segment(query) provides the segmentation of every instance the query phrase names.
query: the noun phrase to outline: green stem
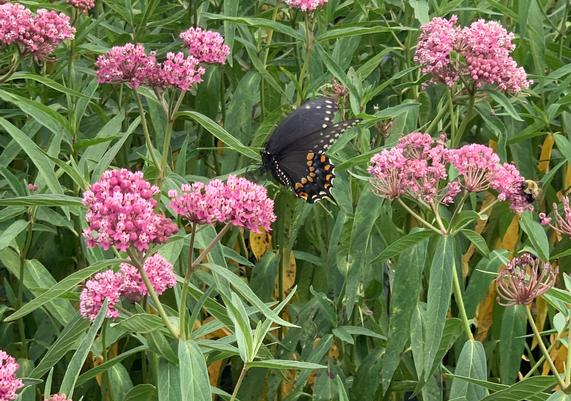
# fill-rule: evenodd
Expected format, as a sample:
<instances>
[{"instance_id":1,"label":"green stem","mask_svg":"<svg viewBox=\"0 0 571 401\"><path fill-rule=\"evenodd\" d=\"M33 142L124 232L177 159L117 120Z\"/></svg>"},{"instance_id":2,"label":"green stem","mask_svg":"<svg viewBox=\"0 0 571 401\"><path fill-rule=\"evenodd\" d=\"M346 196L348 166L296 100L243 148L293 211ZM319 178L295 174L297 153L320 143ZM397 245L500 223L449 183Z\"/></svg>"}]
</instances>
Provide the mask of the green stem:
<instances>
[{"instance_id":1,"label":"green stem","mask_svg":"<svg viewBox=\"0 0 571 401\"><path fill-rule=\"evenodd\" d=\"M570 0L566 0L565 3L564 14L560 24L559 51L559 58L561 59L563 56L564 43L566 35L566 27L568 12Z\"/></svg>"},{"instance_id":2,"label":"green stem","mask_svg":"<svg viewBox=\"0 0 571 401\"><path fill-rule=\"evenodd\" d=\"M571 340L571 318L570 318L568 323L567 344L568 351L567 354L567 360L565 372L565 376L566 390L570 388L571 384L571 353L569 349L570 348ZM571 309L570 311L567 313L571 312Z\"/></svg>"},{"instance_id":3,"label":"green stem","mask_svg":"<svg viewBox=\"0 0 571 401\"><path fill-rule=\"evenodd\" d=\"M478 212L480 214L485 213L496 205L499 201L496 199L487 206Z\"/></svg>"},{"instance_id":4,"label":"green stem","mask_svg":"<svg viewBox=\"0 0 571 401\"><path fill-rule=\"evenodd\" d=\"M161 303L144 269L143 265L135 253L130 249L127 252L131 260L131 264L135 266L138 270L142 278L148 293L153 300L159 314L165 325L170 332L175 338L179 338L179 333L177 329L171 323L168 316Z\"/></svg>"},{"instance_id":5,"label":"green stem","mask_svg":"<svg viewBox=\"0 0 571 401\"><path fill-rule=\"evenodd\" d=\"M451 144L453 148L458 146L468 127L468 125L472 119L474 110L475 98L474 94L471 94L465 115L459 128L456 137L452 137Z\"/></svg>"},{"instance_id":6,"label":"green stem","mask_svg":"<svg viewBox=\"0 0 571 401\"><path fill-rule=\"evenodd\" d=\"M450 115L450 128L451 142L455 144L455 140L457 133L457 121L456 116L454 110L453 97L452 88L448 88L450 89L447 91L448 97L448 107Z\"/></svg>"},{"instance_id":7,"label":"green stem","mask_svg":"<svg viewBox=\"0 0 571 401\"><path fill-rule=\"evenodd\" d=\"M193 262L190 269L195 270L200 264L207 256L214 247L221 239L230 228L232 224L228 223L223 228L209 244L199 255Z\"/></svg>"},{"instance_id":8,"label":"green stem","mask_svg":"<svg viewBox=\"0 0 571 401\"><path fill-rule=\"evenodd\" d=\"M160 175L161 181L166 175L166 169L167 167L173 128L175 121L175 116L178 111L186 93L187 92L183 91L179 94L179 96L173 108L167 112L167 117L168 121L164 136L163 146L162 151L162 155L160 171Z\"/></svg>"},{"instance_id":9,"label":"green stem","mask_svg":"<svg viewBox=\"0 0 571 401\"><path fill-rule=\"evenodd\" d=\"M190 279L193 272L192 266L193 258L193 251L196 232L196 225L197 225L194 221L192 224L190 241L189 244L189 249L188 266L182 290L179 311L180 329L181 335L181 339L185 340L187 339L186 334L185 320L186 316L186 303Z\"/></svg>"},{"instance_id":10,"label":"green stem","mask_svg":"<svg viewBox=\"0 0 571 401\"><path fill-rule=\"evenodd\" d=\"M453 227L456 216L461 212L468 195L468 191L463 191L463 194L459 202L458 202L450 220L450 227Z\"/></svg>"},{"instance_id":11,"label":"green stem","mask_svg":"<svg viewBox=\"0 0 571 401\"><path fill-rule=\"evenodd\" d=\"M20 253L19 266L18 288L16 304L16 308L19 309L23 306L24 284L25 264L30 246L31 246L33 234L33 227L36 209L32 207L29 212L30 221L29 221L26 233L26 237L23 249ZM18 329L22 344L23 355L27 358L27 341L25 331L25 326L23 318L19 318L18 321Z\"/></svg>"},{"instance_id":12,"label":"green stem","mask_svg":"<svg viewBox=\"0 0 571 401\"><path fill-rule=\"evenodd\" d=\"M463 299L461 286L455 266L455 262L453 265L453 288L454 294L459 311L461 319L463 323L464 329L468 338L473 341L474 339L473 335L470 328L470 324L467 315Z\"/></svg>"},{"instance_id":13,"label":"green stem","mask_svg":"<svg viewBox=\"0 0 571 401\"><path fill-rule=\"evenodd\" d=\"M547 361L562 390L566 389L566 386L559 374L559 373L545 345L534 321L533 317L531 313L531 305L525 305L525 308L528 321L536 338L537 338L538 344L541 350L543 355Z\"/></svg>"},{"instance_id":14,"label":"green stem","mask_svg":"<svg viewBox=\"0 0 571 401\"><path fill-rule=\"evenodd\" d=\"M143 107L139 93L135 89L135 97L142 123L147 149L151 156L152 161L156 168L159 168L160 165L156 157L149 131L146 117L146 113Z\"/></svg>"},{"instance_id":15,"label":"green stem","mask_svg":"<svg viewBox=\"0 0 571 401\"><path fill-rule=\"evenodd\" d=\"M444 225L440 215L439 213L438 206L437 204L431 203L430 206L433 212L439 228L440 229L442 234L445 235L449 232L448 231Z\"/></svg>"},{"instance_id":16,"label":"green stem","mask_svg":"<svg viewBox=\"0 0 571 401\"><path fill-rule=\"evenodd\" d=\"M408 205L399 198L397 198L398 201L408 212L410 214L414 217L426 227L432 230L438 234L442 235L445 233L443 233L437 228L424 219L410 208Z\"/></svg>"},{"instance_id":17,"label":"green stem","mask_svg":"<svg viewBox=\"0 0 571 401\"><path fill-rule=\"evenodd\" d=\"M311 25L310 17L309 13L304 13L305 15L306 46L306 50L304 62L299 76L299 86L301 89L301 93L299 93L298 103L300 104L306 96L306 88L304 84L307 76L307 80L309 83L309 69L313 47L313 33Z\"/></svg>"},{"instance_id":18,"label":"green stem","mask_svg":"<svg viewBox=\"0 0 571 401\"><path fill-rule=\"evenodd\" d=\"M441 108L435 117L431 122L427 128L424 130L431 135L434 131L437 125L447 113L448 109L445 107L441 107Z\"/></svg>"},{"instance_id":19,"label":"green stem","mask_svg":"<svg viewBox=\"0 0 571 401\"><path fill-rule=\"evenodd\" d=\"M102 378L101 385L102 399L105 401L112 398L112 392L110 391L111 385L107 371L105 371ZM106 319L103 324L101 333L102 353L102 357L103 363L107 361L107 356L106 335L108 323L108 320Z\"/></svg>"},{"instance_id":20,"label":"green stem","mask_svg":"<svg viewBox=\"0 0 571 401\"><path fill-rule=\"evenodd\" d=\"M246 363L244 363L239 377L231 397L229 401L235 401L240 388L242 384L248 369Z\"/></svg>"}]
</instances>

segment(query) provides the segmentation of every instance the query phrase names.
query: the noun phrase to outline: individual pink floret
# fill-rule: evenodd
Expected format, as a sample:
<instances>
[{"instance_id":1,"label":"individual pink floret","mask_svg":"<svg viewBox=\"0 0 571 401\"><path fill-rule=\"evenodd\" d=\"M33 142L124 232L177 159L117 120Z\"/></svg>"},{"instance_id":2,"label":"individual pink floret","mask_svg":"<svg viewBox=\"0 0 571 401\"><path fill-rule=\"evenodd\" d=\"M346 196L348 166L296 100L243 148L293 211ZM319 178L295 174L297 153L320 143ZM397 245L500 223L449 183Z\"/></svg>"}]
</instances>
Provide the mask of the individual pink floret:
<instances>
[{"instance_id":1,"label":"individual pink floret","mask_svg":"<svg viewBox=\"0 0 571 401\"><path fill-rule=\"evenodd\" d=\"M156 293L160 295L169 288L176 286L176 277L174 273L172 264L159 254L155 254L144 261L144 270ZM146 296L148 292L143 280L138 270L135 266L125 263L121 264L121 273L123 274L125 284L123 288L122 294L133 301L138 301L141 297Z\"/></svg>"},{"instance_id":2,"label":"individual pink floret","mask_svg":"<svg viewBox=\"0 0 571 401\"><path fill-rule=\"evenodd\" d=\"M323 6L327 4L328 0L285 0L285 3L289 6L293 8L297 8L303 11L311 12L318 8Z\"/></svg>"},{"instance_id":3,"label":"individual pink floret","mask_svg":"<svg viewBox=\"0 0 571 401\"><path fill-rule=\"evenodd\" d=\"M23 382L16 377L16 373L19 368L19 364L16 362L15 358L0 349L0 401L14 401L17 397L16 391L23 387Z\"/></svg>"},{"instance_id":4,"label":"individual pink floret","mask_svg":"<svg viewBox=\"0 0 571 401\"><path fill-rule=\"evenodd\" d=\"M143 179L142 172L133 173L125 169L107 170L98 182L94 183L83 195L83 203L89 209L85 216L89 227L84 230L83 234L89 247L99 246L104 249L114 246L120 251L125 251L131 247L143 252L147 250L151 244L158 244L166 242L168 238L178 231L176 225L164 216L155 212L156 200L152 197L159 192L159 189Z\"/></svg>"},{"instance_id":5,"label":"individual pink floret","mask_svg":"<svg viewBox=\"0 0 571 401\"><path fill-rule=\"evenodd\" d=\"M80 312L83 317L94 320L97 316L106 298L108 301L108 308L106 314L106 318L118 318L119 312L115 309L115 305L119 302L125 283L123 274L114 272L112 269L107 271L98 273L91 279L87 281L80 295Z\"/></svg>"},{"instance_id":6,"label":"individual pink floret","mask_svg":"<svg viewBox=\"0 0 571 401\"><path fill-rule=\"evenodd\" d=\"M198 28L191 28L186 31L182 32L179 36L188 49L190 55L199 60L199 62L208 63L224 64L225 63L230 51L229 47L224 42L224 37L217 32L205 30Z\"/></svg>"}]
</instances>

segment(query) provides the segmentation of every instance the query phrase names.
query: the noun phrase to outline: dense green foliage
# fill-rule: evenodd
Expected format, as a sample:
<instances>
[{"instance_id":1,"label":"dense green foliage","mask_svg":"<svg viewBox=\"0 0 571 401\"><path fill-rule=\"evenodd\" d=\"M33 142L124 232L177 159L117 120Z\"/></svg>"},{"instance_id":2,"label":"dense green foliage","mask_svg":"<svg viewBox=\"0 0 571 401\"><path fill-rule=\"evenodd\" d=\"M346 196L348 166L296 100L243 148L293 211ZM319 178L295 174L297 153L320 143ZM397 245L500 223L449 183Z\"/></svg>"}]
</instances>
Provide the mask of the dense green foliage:
<instances>
[{"instance_id":1,"label":"dense green foliage","mask_svg":"<svg viewBox=\"0 0 571 401\"><path fill-rule=\"evenodd\" d=\"M98 0L89 14L80 14L65 2L21 1L33 10L43 6L70 14L77 30L74 41L66 41L43 63L24 57L14 74L8 73L0 86L0 348L16 358L26 387L19 399L29 401L60 392L87 401L156 400L161 401L229 399L235 391L239 400L337 400L342 401L417 400L571 400L571 396L556 390L558 384L526 322L526 314L536 322L565 386L570 386L571 364L567 357L571 296L569 239L538 224L538 211L549 212L571 185L571 65L569 0L451 1L332 0L310 15L290 8L279 0ZM267 187L278 216L269 235L231 227L192 276L183 319L182 338L175 338L152 298L136 304L124 302L119 319L105 319L102 312L93 323L78 314L79 295L87 278L110 267L117 270L127 253L87 247L81 234L86 225L81 195L111 167L143 172L146 179L161 186L158 209L179 223L180 232L157 250L174 265L179 283L159 298L169 321L178 328L183 282L193 254L202 252L223 227L207 225L195 233L171 212L167 192L183 183L242 174ZM517 215L503 202L481 214L493 195L468 197L464 211L458 215L441 211L448 236L424 229L402 204L377 197L371 187L367 167L372 156L412 131L451 135L454 144L479 143L493 146L503 162L513 162L524 177L540 182L541 192L532 211ZM486 88L474 93L450 91L445 85L424 86L427 80L413 59L420 26L434 17L457 15L463 27L480 18L496 20L515 35L514 58L534 83L516 96ZM334 94L336 84L347 90L339 99L340 119L359 118L363 121L327 150L336 165L335 202L306 203L268 176L259 174L260 150L283 117L306 98ZM95 60L113 46L139 42L163 60L167 52L181 50L179 34L194 25L220 32L232 51L225 65L207 66L203 81L182 98L178 112L168 117L156 92L144 86L97 84ZM531 306L504 307L495 304L494 277L508 259L524 249L560 266L559 284ZM14 60L9 46L0 55L5 74ZM152 158L144 138L147 128L156 152ZM163 99L172 108L179 93L171 91ZM428 220L435 217L414 209Z\"/></svg>"}]
</instances>

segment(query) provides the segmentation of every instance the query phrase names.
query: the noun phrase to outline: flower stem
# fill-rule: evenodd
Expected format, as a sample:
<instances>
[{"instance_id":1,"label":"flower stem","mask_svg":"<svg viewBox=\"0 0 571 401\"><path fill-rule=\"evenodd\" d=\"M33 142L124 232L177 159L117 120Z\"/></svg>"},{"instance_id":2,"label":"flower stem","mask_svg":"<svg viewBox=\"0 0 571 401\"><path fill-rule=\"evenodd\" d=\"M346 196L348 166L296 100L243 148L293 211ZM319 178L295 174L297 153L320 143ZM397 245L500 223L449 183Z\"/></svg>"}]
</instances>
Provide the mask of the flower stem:
<instances>
[{"instance_id":1,"label":"flower stem","mask_svg":"<svg viewBox=\"0 0 571 401\"><path fill-rule=\"evenodd\" d=\"M537 338L538 344L542 352L550 367L552 372L556 378L562 390L566 389L566 385L561 378L557 369L545 345L534 321L533 317L531 313L531 305L525 305L525 308L528 321L536 338Z\"/></svg>"},{"instance_id":2,"label":"flower stem","mask_svg":"<svg viewBox=\"0 0 571 401\"><path fill-rule=\"evenodd\" d=\"M23 306L24 284L25 264L32 241L33 233L33 226L35 219L36 208L32 206L29 210L29 216L30 220L27 227L25 243L20 253L19 264L18 289L16 303L16 308L19 309ZM22 349L23 355L27 358L28 351L27 346L27 341L25 331L25 326L23 318L18 319L18 329L22 344Z\"/></svg>"},{"instance_id":3,"label":"flower stem","mask_svg":"<svg viewBox=\"0 0 571 401\"><path fill-rule=\"evenodd\" d=\"M189 251L188 266L182 290L179 311L179 317L180 325L181 339L185 340L187 339L186 334L185 320L186 314L186 303L190 279L193 272L192 266L193 258L193 251L196 232L196 224L194 221L192 224L190 241L189 244Z\"/></svg>"},{"instance_id":4,"label":"flower stem","mask_svg":"<svg viewBox=\"0 0 571 401\"><path fill-rule=\"evenodd\" d=\"M568 350L567 355L567 360L565 374L565 380L566 386L565 390L569 390L569 389L571 385L571 353L569 349L570 348L571 340L571 319L570 317L568 324L567 329L568 327L567 340L567 346Z\"/></svg>"},{"instance_id":5,"label":"flower stem","mask_svg":"<svg viewBox=\"0 0 571 401\"><path fill-rule=\"evenodd\" d=\"M171 323L168 316L161 303L146 273L142 264L137 256L130 248L127 252L130 257L132 263L138 270L142 278L148 293L150 295L154 302L158 312L161 318L170 332L175 338L179 338L179 333L177 329Z\"/></svg>"},{"instance_id":6,"label":"flower stem","mask_svg":"<svg viewBox=\"0 0 571 401\"><path fill-rule=\"evenodd\" d=\"M244 363L239 377L231 397L229 401L235 401L245 376L248 369L247 365L248 364Z\"/></svg>"},{"instance_id":7,"label":"flower stem","mask_svg":"<svg viewBox=\"0 0 571 401\"><path fill-rule=\"evenodd\" d=\"M496 199L484 208L478 212L480 214L485 213L498 203L499 201Z\"/></svg>"},{"instance_id":8,"label":"flower stem","mask_svg":"<svg viewBox=\"0 0 571 401\"><path fill-rule=\"evenodd\" d=\"M453 287L454 295L459 311L460 316L463 323L464 329L468 338L473 341L474 339L473 335L470 328L470 324L468 319L463 300L462 291L456 268L455 260L454 259L453 268Z\"/></svg>"},{"instance_id":9,"label":"flower stem","mask_svg":"<svg viewBox=\"0 0 571 401\"><path fill-rule=\"evenodd\" d=\"M168 163L168 159L170 148L173 128L175 120L175 116L178 111L186 93L185 91L181 91L175 105L167 113L167 126L165 130L163 143L161 164L160 171L160 182L166 175L166 168Z\"/></svg>"},{"instance_id":10,"label":"flower stem","mask_svg":"<svg viewBox=\"0 0 571 401\"><path fill-rule=\"evenodd\" d=\"M444 225L439 213L438 209L438 205L434 203L431 203L430 206L433 212L439 228L440 229L442 234L445 235L449 232L447 230Z\"/></svg>"},{"instance_id":11,"label":"flower stem","mask_svg":"<svg viewBox=\"0 0 571 401\"><path fill-rule=\"evenodd\" d=\"M448 97L448 108L450 115L450 124L451 142L455 144L455 140L457 133L457 121L456 116L454 112L454 108L453 97L452 88L451 88L447 91Z\"/></svg>"},{"instance_id":12,"label":"flower stem","mask_svg":"<svg viewBox=\"0 0 571 401\"><path fill-rule=\"evenodd\" d=\"M18 68L20 64L21 58L20 52L18 50L14 55L10 66L9 69L4 75L0 76L0 83L4 83L6 81L15 73Z\"/></svg>"},{"instance_id":13,"label":"flower stem","mask_svg":"<svg viewBox=\"0 0 571 401\"><path fill-rule=\"evenodd\" d=\"M152 161L156 168L159 168L160 165L157 159L155 154L154 149L150 135L146 118L146 113L143 107L139 93L135 90L134 92L136 101L139 111L141 118L146 144L149 153L150 153Z\"/></svg>"},{"instance_id":14,"label":"flower stem","mask_svg":"<svg viewBox=\"0 0 571 401\"><path fill-rule=\"evenodd\" d=\"M431 121L429 125L425 130L427 133L431 134L435 129L437 125L447 113L448 111L447 107L442 107L439 111L435 118Z\"/></svg>"},{"instance_id":15,"label":"flower stem","mask_svg":"<svg viewBox=\"0 0 571 401\"><path fill-rule=\"evenodd\" d=\"M414 217L426 227L432 230L438 234L441 235L445 234L438 229L434 226L428 222L406 205L405 201L404 203L400 198L396 198L402 206Z\"/></svg>"},{"instance_id":16,"label":"flower stem","mask_svg":"<svg viewBox=\"0 0 571 401\"><path fill-rule=\"evenodd\" d=\"M229 229L231 226L230 222L223 227L223 228L209 244L199 255L192 263L190 268L193 270L203 261L214 247L220 240Z\"/></svg>"},{"instance_id":17,"label":"flower stem","mask_svg":"<svg viewBox=\"0 0 571 401\"><path fill-rule=\"evenodd\" d=\"M454 148L458 146L468 127L468 125L472 119L473 115L475 100L474 94L471 94L469 100L466 113L465 114L456 136L451 138L451 147Z\"/></svg>"},{"instance_id":18,"label":"flower stem","mask_svg":"<svg viewBox=\"0 0 571 401\"><path fill-rule=\"evenodd\" d=\"M306 46L306 51L304 61L299 77L299 87L301 91L299 95L298 103L302 104L301 103L306 96L306 89L304 85L307 76L307 80L309 83L309 70L312 52L313 50L313 32L310 19L311 19L309 13L304 13L305 15Z\"/></svg>"}]
</instances>

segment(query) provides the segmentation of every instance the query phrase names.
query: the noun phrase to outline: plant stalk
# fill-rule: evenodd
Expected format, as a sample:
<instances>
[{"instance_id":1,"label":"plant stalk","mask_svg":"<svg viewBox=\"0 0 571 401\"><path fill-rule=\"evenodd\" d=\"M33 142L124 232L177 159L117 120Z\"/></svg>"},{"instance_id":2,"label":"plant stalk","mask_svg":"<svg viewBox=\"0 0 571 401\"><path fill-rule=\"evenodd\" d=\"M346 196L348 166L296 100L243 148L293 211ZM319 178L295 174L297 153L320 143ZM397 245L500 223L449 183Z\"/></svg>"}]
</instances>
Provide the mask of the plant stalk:
<instances>
[{"instance_id":1,"label":"plant stalk","mask_svg":"<svg viewBox=\"0 0 571 401\"><path fill-rule=\"evenodd\" d=\"M180 327L181 339L185 340L187 339L186 334L185 319L186 321L186 302L188 294L188 288L192 273L193 273L194 269L192 269L193 255L193 251L195 239L196 231L196 226L197 224L193 221L191 231L191 235L189 245L188 266L182 290L179 311L179 315Z\"/></svg>"},{"instance_id":2,"label":"plant stalk","mask_svg":"<svg viewBox=\"0 0 571 401\"><path fill-rule=\"evenodd\" d=\"M136 101L139 111L141 118L146 144L149 153L150 153L152 161L156 168L159 168L160 166L155 154L154 149L150 135L146 118L146 113L143 107L139 93L135 90L134 92Z\"/></svg>"},{"instance_id":3,"label":"plant stalk","mask_svg":"<svg viewBox=\"0 0 571 401\"><path fill-rule=\"evenodd\" d=\"M246 374L248 368L246 363L244 363L239 377L233 392L231 396L230 401L235 401Z\"/></svg>"},{"instance_id":4,"label":"plant stalk","mask_svg":"<svg viewBox=\"0 0 571 401\"><path fill-rule=\"evenodd\" d=\"M415 212L404 202L399 198L397 198L398 201L407 211L427 228L428 228L440 235L443 235L444 233L433 225L428 222Z\"/></svg>"},{"instance_id":5,"label":"plant stalk","mask_svg":"<svg viewBox=\"0 0 571 401\"><path fill-rule=\"evenodd\" d=\"M469 340L473 341L474 339L472 332L470 328L470 325L465 308L460 283L456 269L456 265L454 262L453 267L453 287L454 295L459 311L460 316L463 323L464 329Z\"/></svg>"}]
</instances>

